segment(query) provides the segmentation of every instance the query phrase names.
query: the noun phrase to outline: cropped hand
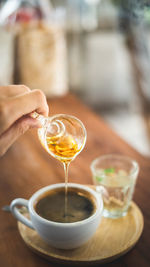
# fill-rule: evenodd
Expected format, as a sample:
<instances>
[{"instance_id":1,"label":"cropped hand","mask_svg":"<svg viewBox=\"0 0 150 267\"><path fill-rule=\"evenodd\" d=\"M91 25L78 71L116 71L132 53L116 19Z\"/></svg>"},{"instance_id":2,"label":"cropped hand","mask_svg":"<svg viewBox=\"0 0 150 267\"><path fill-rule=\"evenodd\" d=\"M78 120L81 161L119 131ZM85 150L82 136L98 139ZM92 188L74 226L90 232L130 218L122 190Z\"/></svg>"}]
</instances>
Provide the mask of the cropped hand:
<instances>
[{"instance_id":1,"label":"cropped hand","mask_svg":"<svg viewBox=\"0 0 150 267\"><path fill-rule=\"evenodd\" d=\"M46 100L46 98L43 92L39 90L31 90L27 87L23 85L12 85L8 86L0 86L0 156L4 155L5 153L18 137L24 133L30 128L37 128L41 126L39 122L31 117L31 113L35 111L40 114L45 115L43 116L48 116L49 109Z\"/></svg>"}]
</instances>

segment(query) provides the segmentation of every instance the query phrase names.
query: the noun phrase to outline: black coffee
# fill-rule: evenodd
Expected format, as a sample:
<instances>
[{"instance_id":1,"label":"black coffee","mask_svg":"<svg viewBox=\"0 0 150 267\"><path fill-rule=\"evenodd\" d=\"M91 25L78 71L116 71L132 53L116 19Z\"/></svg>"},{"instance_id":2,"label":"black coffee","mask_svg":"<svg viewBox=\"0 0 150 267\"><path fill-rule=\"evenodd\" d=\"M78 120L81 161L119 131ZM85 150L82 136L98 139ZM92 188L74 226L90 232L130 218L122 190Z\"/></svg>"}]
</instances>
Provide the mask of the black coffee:
<instances>
[{"instance_id":1,"label":"black coffee","mask_svg":"<svg viewBox=\"0 0 150 267\"><path fill-rule=\"evenodd\" d=\"M89 217L94 213L95 209L95 204L94 200L90 194L84 190L72 188L68 188L67 197L67 212L65 215L65 193L64 188L59 188L61 189L56 189L49 192L47 192L42 196L40 198L35 204L35 211L42 217L48 220L56 222L66 223L70 223L80 221L85 219Z\"/></svg>"}]
</instances>

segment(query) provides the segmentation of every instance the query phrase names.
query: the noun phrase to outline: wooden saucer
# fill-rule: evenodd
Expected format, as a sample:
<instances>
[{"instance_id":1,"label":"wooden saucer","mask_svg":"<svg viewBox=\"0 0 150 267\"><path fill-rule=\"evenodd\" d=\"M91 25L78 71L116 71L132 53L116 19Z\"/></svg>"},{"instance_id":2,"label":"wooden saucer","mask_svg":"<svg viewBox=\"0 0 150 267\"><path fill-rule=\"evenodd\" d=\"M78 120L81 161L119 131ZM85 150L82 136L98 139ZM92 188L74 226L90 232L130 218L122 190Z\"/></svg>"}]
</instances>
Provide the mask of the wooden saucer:
<instances>
[{"instance_id":1,"label":"wooden saucer","mask_svg":"<svg viewBox=\"0 0 150 267\"><path fill-rule=\"evenodd\" d=\"M102 218L101 224L93 237L86 244L79 248L71 250L64 250L56 249L50 246L43 241L39 236L36 231L32 230L24 225L18 221L18 228L22 238L29 248L33 250L36 253L46 258L51 261L54 261L58 263L62 263L74 265L85 265L108 262L119 257L124 254L132 248L136 243L140 237L142 232L144 223L143 216L140 210L136 204L133 201L127 215L124 217L117 219L110 219Z\"/></svg>"}]
</instances>

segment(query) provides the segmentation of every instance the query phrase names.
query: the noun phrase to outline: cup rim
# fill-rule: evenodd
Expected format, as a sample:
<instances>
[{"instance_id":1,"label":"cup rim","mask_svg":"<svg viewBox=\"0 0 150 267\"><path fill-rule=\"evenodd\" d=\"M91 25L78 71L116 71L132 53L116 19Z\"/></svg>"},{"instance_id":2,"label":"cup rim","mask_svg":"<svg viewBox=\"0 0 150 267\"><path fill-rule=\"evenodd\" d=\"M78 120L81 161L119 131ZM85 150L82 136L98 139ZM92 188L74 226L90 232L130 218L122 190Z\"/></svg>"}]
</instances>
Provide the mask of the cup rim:
<instances>
[{"instance_id":1,"label":"cup rim","mask_svg":"<svg viewBox=\"0 0 150 267\"><path fill-rule=\"evenodd\" d=\"M128 156L119 154L105 154L107 155L103 155L98 157L93 160L90 166L92 173L95 173L97 169L95 168L95 164L96 165L98 161L102 161L106 159L112 158L116 159L115 158L119 160L128 160L132 165L132 169L130 175L131 176L135 174L138 174L139 170L139 165L137 161L133 159ZM107 174L104 175L107 176Z\"/></svg>"},{"instance_id":2,"label":"cup rim","mask_svg":"<svg viewBox=\"0 0 150 267\"><path fill-rule=\"evenodd\" d=\"M58 117L59 116L64 116L70 118L72 118L78 121L81 125L85 133L85 140L87 137L87 132L85 127L83 123L80 119L75 116L68 114L70 115L61 113L60 114L56 114L47 118L48 119L52 120L53 119Z\"/></svg>"},{"instance_id":3,"label":"cup rim","mask_svg":"<svg viewBox=\"0 0 150 267\"><path fill-rule=\"evenodd\" d=\"M102 215L103 209L103 202L101 194L98 194L97 192L85 185L74 183L68 183L69 188L70 187L82 189L91 193L93 197L94 196L96 203L96 208L93 214L87 218L83 220L75 222L69 223L63 223L51 221L44 218L39 215L38 215L33 206L33 203L34 205L36 199L45 192L51 190L55 188L60 188L65 186L65 183L56 183L42 188L37 191L33 194L29 200L29 213L30 213L34 216L35 216L44 223L46 224L64 227L73 227L84 224L94 219L100 214Z\"/></svg>"}]
</instances>

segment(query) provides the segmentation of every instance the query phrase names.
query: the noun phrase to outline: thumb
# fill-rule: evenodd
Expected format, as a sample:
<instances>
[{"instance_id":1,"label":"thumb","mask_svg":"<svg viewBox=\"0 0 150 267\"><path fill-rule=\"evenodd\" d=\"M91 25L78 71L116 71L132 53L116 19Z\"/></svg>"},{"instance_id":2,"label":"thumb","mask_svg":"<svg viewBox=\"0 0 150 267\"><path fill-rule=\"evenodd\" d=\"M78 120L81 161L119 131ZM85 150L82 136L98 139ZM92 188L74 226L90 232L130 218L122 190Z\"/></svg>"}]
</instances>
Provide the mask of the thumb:
<instances>
[{"instance_id":1,"label":"thumb","mask_svg":"<svg viewBox=\"0 0 150 267\"><path fill-rule=\"evenodd\" d=\"M6 131L1 135L0 136L0 156L3 156L8 149L16 140L17 139L23 134L30 128L38 128L41 126L39 122L35 119L32 118L28 116L24 116L18 120Z\"/></svg>"}]
</instances>

